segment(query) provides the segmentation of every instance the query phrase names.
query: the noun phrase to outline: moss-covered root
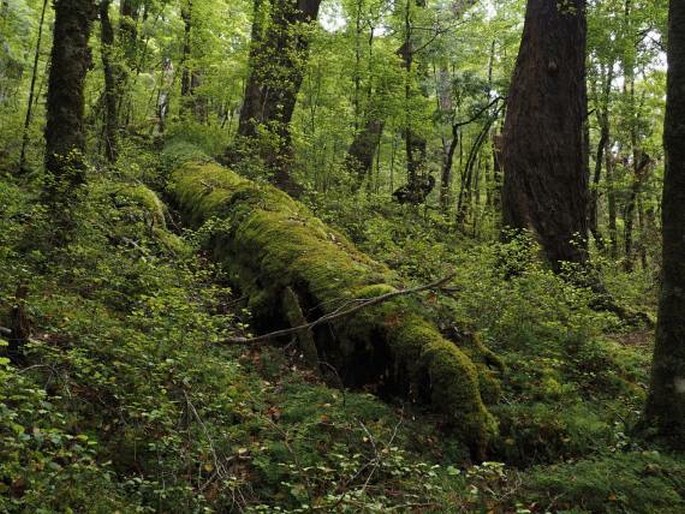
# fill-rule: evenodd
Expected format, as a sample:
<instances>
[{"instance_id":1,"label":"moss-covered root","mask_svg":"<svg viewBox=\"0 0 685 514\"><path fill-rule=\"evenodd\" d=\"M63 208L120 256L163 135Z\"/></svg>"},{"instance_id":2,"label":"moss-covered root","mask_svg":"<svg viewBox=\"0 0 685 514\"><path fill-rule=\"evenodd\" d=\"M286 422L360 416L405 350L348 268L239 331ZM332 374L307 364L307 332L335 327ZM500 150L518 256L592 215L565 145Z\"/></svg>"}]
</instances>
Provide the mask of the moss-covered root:
<instances>
[{"instance_id":1,"label":"moss-covered root","mask_svg":"<svg viewBox=\"0 0 685 514\"><path fill-rule=\"evenodd\" d=\"M197 226L211 220L213 231L208 245L216 259L224 263L233 274L237 285L248 295L254 315L264 328L281 328L288 320L282 296L289 291L297 297L304 316L310 321L359 299L398 290L398 279L387 267L374 261L354 247L344 236L328 227L297 202L273 187L252 182L214 163L189 161L179 165L172 175L170 189L187 221ZM360 311L353 316L315 329L313 335L320 359L334 366L345 384L349 386L375 385L384 395L402 395L430 405L434 410L448 415L451 424L479 458L496 425L480 397L478 373L473 361L454 344L445 339L427 318L419 301L405 297L397 297L381 305Z\"/></svg>"}]
</instances>

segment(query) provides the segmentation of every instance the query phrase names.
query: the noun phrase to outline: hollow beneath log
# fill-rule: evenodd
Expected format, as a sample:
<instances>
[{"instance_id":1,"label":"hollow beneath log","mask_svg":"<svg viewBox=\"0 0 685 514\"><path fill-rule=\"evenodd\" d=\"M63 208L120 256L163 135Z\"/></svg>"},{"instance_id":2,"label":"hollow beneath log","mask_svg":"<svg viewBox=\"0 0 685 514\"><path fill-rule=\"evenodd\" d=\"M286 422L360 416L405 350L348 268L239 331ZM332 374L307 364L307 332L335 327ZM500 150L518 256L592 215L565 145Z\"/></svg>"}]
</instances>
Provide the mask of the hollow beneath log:
<instances>
[{"instance_id":1,"label":"hollow beneath log","mask_svg":"<svg viewBox=\"0 0 685 514\"><path fill-rule=\"evenodd\" d=\"M186 222L196 227L208 222L212 224L209 248L214 258L224 264L247 297L258 327L279 328L287 325L288 314L284 312L284 294L295 294L305 319L311 321L362 298L370 298L397 290L402 286L391 270L362 253L345 237L316 218L302 205L272 186L254 183L212 162L183 161L176 150L176 165L171 177L170 190ZM445 339L431 322L420 302L414 298L401 296L357 312L349 317L317 326L312 331L319 359L336 368L344 384L351 387L374 386L380 395L397 395L425 404L446 416L449 424L471 449L476 458L481 458L488 440L497 429L481 398L478 369L472 360L452 342Z\"/></svg>"}]
</instances>

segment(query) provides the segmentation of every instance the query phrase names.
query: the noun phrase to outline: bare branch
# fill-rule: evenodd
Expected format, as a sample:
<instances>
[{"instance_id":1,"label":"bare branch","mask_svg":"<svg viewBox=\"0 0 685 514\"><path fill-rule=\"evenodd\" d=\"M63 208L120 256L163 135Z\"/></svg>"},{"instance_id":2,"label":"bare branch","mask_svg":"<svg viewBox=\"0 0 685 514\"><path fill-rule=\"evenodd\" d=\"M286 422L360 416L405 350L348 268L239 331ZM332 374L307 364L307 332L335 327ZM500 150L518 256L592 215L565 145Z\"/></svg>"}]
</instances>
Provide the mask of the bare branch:
<instances>
[{"instance_id":1,"label":"bare branch","mask_svg":"<svg viewBox=\"0 0 685 514\"><path fill-rule=\"evenodd\" d=\"M439 289L445 284L454 278L457 273L452 273L447 276L426 285L420 286L413 288L394 291L376 297L364 299L360 299L358 304L343 310L337 310L321 317L312 322L286 329L279 330L258 336L249 338L241 337L229 338L223 341L223 343L230 344L250 344L261 343L277 337L292 335L304 330L309 330L321 324L337 320L351 315L364 309L387 301L397 297L402 296L419 293L425 291Z\"/></svg>"}]
</instances>

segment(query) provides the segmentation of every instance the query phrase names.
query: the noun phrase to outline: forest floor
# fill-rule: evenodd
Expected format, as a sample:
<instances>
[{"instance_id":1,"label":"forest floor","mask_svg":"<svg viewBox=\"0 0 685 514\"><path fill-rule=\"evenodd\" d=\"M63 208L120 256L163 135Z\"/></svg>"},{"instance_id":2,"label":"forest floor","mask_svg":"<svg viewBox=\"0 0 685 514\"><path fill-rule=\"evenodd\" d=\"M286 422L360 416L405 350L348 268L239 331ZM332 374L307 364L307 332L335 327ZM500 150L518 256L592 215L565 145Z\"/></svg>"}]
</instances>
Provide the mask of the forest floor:
<instances>
[{"instance_id":1,"label":"forest floor","mask_svg":"<svg viewBox=\"0 0 685 514\"><path fill-rule=\"evenodd\" d=\"M313 195L306 200L316 214L349 235L366 252L400 272L408 284L422 284L457 270L447 294L425 298L438 325L468 327L505 362L498 399L488 406L499 422L499 436L490 444L488 462L472 463L463 444L443 431L440 419L412 404L379 400L368 392L332 388L307 369L293 340L278 346L244 346L225 344L229 337L249 333L250 316L223 270L209 262L201 250L203 233L180 229L173 215L144 184L164 194L155 152L131 147L117 169L97 172L73 217L77 223L68 246L57 250L50 239L50 220L37 200L40 183L0 174L0 326L11 326L11 311L20 303L31 321L32 337L20 367L0 359L0 511L35 513L68 512L445 512L685 512L685 461L634 435L649 373L652 332L627 326L613 315L591 310L592 293L571 285L545 268L532 241L521 238L506 244L482 243L458 234L454 226L432 211L401 207L367 194L346 202ZM653 273L648 270L625 275L616 264L602 263L603 279L622 304L635 309L652 310L655 300ZM28 286L27 299L16 300L17 286Z\"/></svg>"}]
</instances>

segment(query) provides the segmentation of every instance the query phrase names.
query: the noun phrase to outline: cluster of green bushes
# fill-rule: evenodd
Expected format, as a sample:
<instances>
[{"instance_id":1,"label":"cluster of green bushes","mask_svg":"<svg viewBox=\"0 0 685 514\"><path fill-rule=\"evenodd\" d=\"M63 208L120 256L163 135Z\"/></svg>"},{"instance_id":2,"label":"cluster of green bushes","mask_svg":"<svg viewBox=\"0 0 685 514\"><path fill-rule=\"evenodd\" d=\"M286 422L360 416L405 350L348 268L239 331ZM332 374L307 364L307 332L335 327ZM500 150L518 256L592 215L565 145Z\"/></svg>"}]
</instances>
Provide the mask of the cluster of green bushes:
<instances>
[{"instance_id":1,"label":"cluster of green bushes","mask_svg":"<svg viewBox=\"0 0 685 514\"><path fill-rule=\"evenodd\" d=\"M49 224L32 179L0 178L0 325L7 326L18 283L29 286L26 306L34 328L23 367L0 358L0 510L11 512L548 512L673 512L684 509L685 469L680 459L660 452L631 433L644 397L650 346L626 343L617 334L626 329L616 316L591 310L592 293L556 277L540 263L534 243L525 237L507 243L480 244L456 235L436 214L371 201L365 224L346 225L360 216L345 206L310 200L317 212L354 237L364 250L398 270L409 281L424 282L456 269L457 275L446 292L422 298L447 338L482 345L477 353L490 356L492 392L489 408L499 422L499 435L488 450L493 462L471 464L462 444L440 430L440 420L407 403L382 403L369 394L328 388L306 367L294 343L282 348L224 345L227 337L248 331L249 314L223 272L197 251L198 234L180 229L162 202L142 182L160 187L165 180L153 171L154 153L134 148L117 169L95 173L78 210L74 235L67 246L56 250L47 238ZM636 289L647 283L612 272L604 275L610 287L624 287L622 299L639 298L642 307L651 305ZM460 338L459 330L472 332L476 337Z\"/></svg>"}]
</instances>

